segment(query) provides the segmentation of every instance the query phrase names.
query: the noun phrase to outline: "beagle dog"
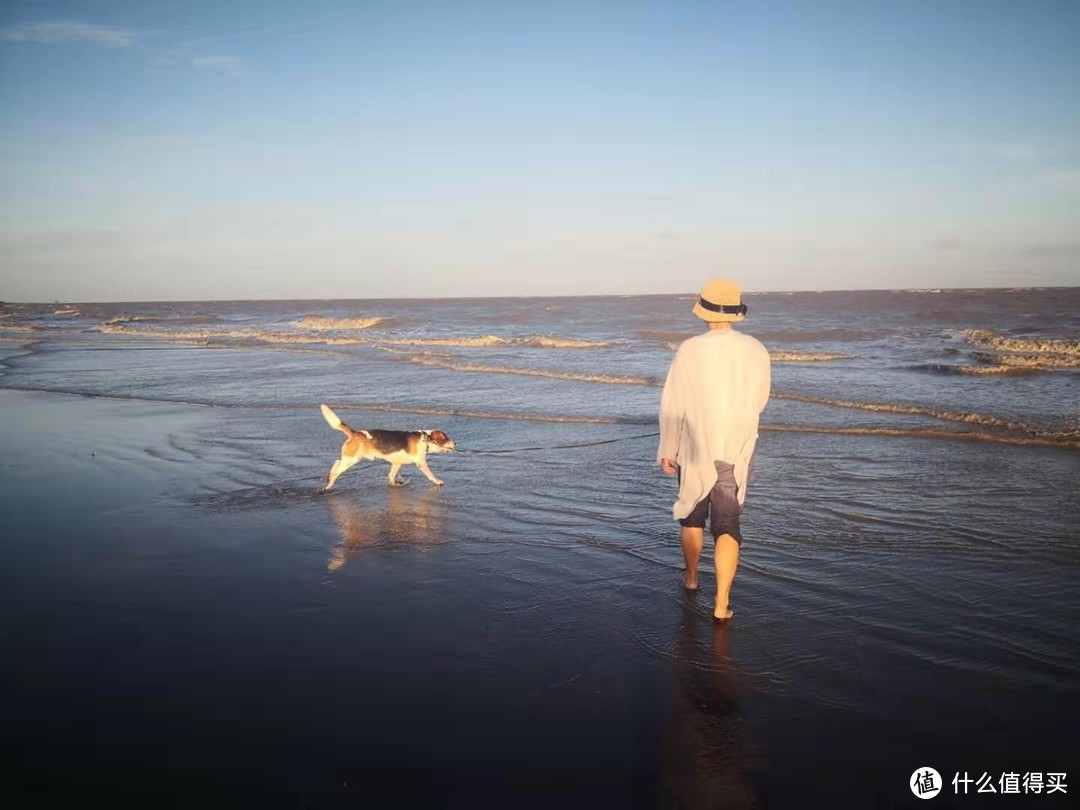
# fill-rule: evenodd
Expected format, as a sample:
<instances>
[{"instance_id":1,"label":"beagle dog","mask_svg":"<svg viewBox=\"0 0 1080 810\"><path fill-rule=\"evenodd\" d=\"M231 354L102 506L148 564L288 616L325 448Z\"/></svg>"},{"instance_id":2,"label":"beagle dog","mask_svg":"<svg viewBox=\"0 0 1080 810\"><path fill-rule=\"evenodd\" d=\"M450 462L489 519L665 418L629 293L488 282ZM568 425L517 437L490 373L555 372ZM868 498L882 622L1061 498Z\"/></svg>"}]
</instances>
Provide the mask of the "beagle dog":
<instances>
[{"instance_id":1,"label":"beagle dog","mask_svg":"<svg viewBox=\"0 0 1080 810\"><path fill-rule=\"evenodd\" d=\"M341 456L333 465L327 477L326 491L331 489L338 477L361 460L383 459L392 465L387 479L392 487L402 484L397 478L400 467L405 464L415 464L426 477L436 486L442 486L443 482L435 477L427 465L425 456L429 453L449 452L455 450L455 443L444 432L436 430L410 431L368 430L355 430L341 421L327 405L321 404L322 415L332 428L344 432L347 438L342 448Z\"/></svg>"}]
</instances>

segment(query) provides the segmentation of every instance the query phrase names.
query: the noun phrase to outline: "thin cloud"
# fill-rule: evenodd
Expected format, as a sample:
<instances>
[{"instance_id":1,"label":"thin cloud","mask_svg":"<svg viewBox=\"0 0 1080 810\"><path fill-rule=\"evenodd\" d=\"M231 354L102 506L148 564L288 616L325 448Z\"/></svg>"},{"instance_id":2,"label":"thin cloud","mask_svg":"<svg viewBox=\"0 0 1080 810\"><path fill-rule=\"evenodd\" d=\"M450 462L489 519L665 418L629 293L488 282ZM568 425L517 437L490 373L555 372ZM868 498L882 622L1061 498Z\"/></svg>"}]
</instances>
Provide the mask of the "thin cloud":
<instances>
[{"instance_id":1,"label":"thin cloud","mask_svg":"<svg viewBox=\"0 0 1080 810\"><path fill-rule=\"evenodd\" d=\"M1024 161L1031 160L1038 156L1039 150L1034 146L1030 144L1018 143L1005 143L994 145L993 151L999 156L1009 160L1020 161Z\"/></svg>"},{"instance_id":2,"label":"thin cloud","mask_svg":"<svg viewBox=\"0 0 1080 810\"><path fill-rule=\"evenodd\" d=\"M123 29L107 26L69 21L59 21L18 25L0 29L0 41L19 42L29 42L41 44L89 43L106 47L122 48L134 45L136 40L134 34Z\"/></svg>"},{"instance_id":3,"label":"thin cloud","mask_svg":"<svg viewBox=\"0 0 1080 810\"><path fill-rule=\"evenodd\" d=\"M196 55L191 58L191 65L196 68L215 70L220 73L235 74L239 72L243 66L243 61L240 57L228 55L217 54L215 55Z\"/></svg>"}]
</instances>

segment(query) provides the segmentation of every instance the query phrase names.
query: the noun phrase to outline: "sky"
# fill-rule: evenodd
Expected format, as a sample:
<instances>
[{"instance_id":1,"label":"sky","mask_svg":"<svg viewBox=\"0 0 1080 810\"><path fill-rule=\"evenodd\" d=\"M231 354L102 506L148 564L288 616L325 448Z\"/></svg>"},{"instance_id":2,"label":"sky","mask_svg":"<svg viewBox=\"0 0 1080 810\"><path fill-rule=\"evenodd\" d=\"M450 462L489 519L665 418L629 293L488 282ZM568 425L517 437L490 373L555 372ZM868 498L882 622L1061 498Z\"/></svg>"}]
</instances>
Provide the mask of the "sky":
<instances>
[{"instance_id":1,"label":"sky","mask_svg":"<svg viewBox=\"0 0 1080 810\"><path fill-rule=\"evenodd\" d=\"M0 301L83 301L633 294L696 291L709 277L730 276L750 290L1051 286L1080 284L1080 4L1071 0L724 2L562 0L387 2L0 0Z\"/></svg>"}]
</instances>

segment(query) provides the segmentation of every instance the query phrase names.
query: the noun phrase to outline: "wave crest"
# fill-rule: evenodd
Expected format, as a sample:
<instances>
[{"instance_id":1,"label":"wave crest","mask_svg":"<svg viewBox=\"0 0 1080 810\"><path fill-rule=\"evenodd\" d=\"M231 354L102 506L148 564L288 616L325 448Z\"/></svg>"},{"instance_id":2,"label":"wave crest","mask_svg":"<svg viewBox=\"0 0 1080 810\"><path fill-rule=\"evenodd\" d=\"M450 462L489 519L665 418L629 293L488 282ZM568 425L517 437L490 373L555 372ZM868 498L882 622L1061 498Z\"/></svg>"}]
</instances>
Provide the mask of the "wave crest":
<instances>
[{"instance_id":1,"label":"wave crest","mask_svg":"<svg viewBox=\"0 0 1080 810\"><path fill-rule=\"evenodd\" d=\"M972 356L978 361L1015 370L1031 370L1080 367L1080 355L1049 353L1032 354L975 352Z\"/></svg>"},{"instance_id":2,"label":"wave crest","mask_svg":"<svg viewBox=\"0 0 1080 810\"><path fill-rule=\"evenodd\" d=\"M360 330L372 328L386 322L388 318L377 317L332 318L318 315L309 314L294 323L299 327L308 329L323 330Z\"/></svg>"},{"instance_id":3,"label":"wave crest","mask_svg":"<svg viewBox=\"0 0 1080 810\"><path fill-rule=\"evenodd\" d=\"M1032 367L1028 368L1002 364L982 365L965 365L930 363L917 366L914 368L935 372L979 376L998 376L1019 374L1029 372L1038 371L1039 368Z\"/></svg>"},{"instance_id":4,"label":"wave crest","mask_svg":"<svg viewBox=\"0 0 1080 810\"><path fill-rule=\"evenodd\" d=\"M610 347L617 344L609 342L555 337L551 336L539 336L512 338L505 338L493 335L480 337L420 338L389 338L379 339L378 343L403 346L430 346L476 348L511 346L550 348L572 348L577 349Z\"/></svg>"},{"instance_id":5,"label":"wave crest","mask_svg":"<svg viewBox=\"0 0 1080 810\"><path fill-rule=\"evenodd\" d=\"M466 372L510 374L576 381L614 384L655 385L656 382L644 377L622 376L555 371L528 368L496 366L458 362L438 356L421 354L410 357L412 363Z\"/></svg>"},{"instance_id":6,"label":"wave crest","mask_svg":"<svg viewBox=\"0 0 1080 810\"><path fill-rule=\"evenodd\" d=\"M812 353L781 351L772 351L770 354L770 359L775 362L825 362L844 359L854 359L855 355L846 354L824 353Z\"/></svg>"},{"instance_id":7,"label":"wave crest","mask_svg":"<svg viewBox=\"0 0 1080 810\"><path fill-rule=\"evenodd\" d=\"M584 349L617 345L609 342L540 336L508 338L491 335L480 337L417 338L373 337L334 337L287 331L277 332L257 328L237 329L188 329L182 330L133 326L131 319L115 319L97 327L101 333L184 341L199 340L236 340L279 344L284 343L336 345L372 345L381 344L403 346L479 348L514 346L523 347ZM343 327L315 328L330 331ZM346 318L338 323L351 320Z\"/></svg>"},{"instance_id":8,"label":"wave crest","mask_svg":"<svg viewBox=\"0 0 1080 810\"><path fill-rule=\"evenodd\" d=\"M967 343L975 348L997 352L1070 357L1080 360L1080 340L1057 338L1031 337L1021 337L1005 335L988 330L965 330L959 334Z\"/></svg>"}]
</instances>

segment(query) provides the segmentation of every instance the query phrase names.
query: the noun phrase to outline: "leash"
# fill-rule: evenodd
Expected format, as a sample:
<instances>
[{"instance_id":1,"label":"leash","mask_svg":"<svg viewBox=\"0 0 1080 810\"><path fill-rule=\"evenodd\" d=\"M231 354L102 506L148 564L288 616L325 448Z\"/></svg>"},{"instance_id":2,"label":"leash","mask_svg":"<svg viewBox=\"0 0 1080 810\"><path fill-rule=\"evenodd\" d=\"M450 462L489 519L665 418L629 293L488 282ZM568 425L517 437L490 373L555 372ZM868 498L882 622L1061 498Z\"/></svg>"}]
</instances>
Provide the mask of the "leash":
<instances>
[{"instance_id":1,"label":"leash","mask_svg":"<svg viewBox=\"0 0 1080 810\"><path fill-rule=\"evenodd\" d=\"M619 442L659 436L659 431L645 434L607 439L588 442L557 445L549 445L515 448L489 449L474 449L466 448L455 450L455 453L489 454L504 454L545 450L572 449L604 445Z\"/></svg>"}]
</instances>

